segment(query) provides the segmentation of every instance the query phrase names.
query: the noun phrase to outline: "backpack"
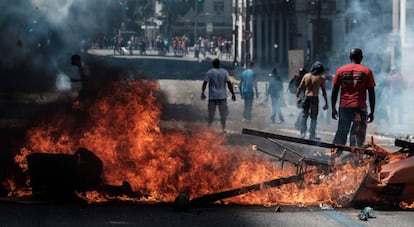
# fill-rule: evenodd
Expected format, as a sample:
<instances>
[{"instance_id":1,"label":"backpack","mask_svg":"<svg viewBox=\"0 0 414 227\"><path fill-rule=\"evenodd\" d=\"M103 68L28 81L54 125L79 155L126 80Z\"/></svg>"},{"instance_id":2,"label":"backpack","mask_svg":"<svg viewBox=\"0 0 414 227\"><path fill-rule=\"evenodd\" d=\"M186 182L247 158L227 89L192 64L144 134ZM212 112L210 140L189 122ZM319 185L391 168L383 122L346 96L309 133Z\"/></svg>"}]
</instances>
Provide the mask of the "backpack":
<instances>
[{"instance_id":1,"label":"backpack","mask_svg":"<svg viewBox=\"0 0 414 227\"><path fill-rule=\"evenodd\" d=\"M298 86L299 86L302 78L300 76L296 75L290 80L288 87L288 91L292 94L296 94Z\"/></svg>"}]
</instances>

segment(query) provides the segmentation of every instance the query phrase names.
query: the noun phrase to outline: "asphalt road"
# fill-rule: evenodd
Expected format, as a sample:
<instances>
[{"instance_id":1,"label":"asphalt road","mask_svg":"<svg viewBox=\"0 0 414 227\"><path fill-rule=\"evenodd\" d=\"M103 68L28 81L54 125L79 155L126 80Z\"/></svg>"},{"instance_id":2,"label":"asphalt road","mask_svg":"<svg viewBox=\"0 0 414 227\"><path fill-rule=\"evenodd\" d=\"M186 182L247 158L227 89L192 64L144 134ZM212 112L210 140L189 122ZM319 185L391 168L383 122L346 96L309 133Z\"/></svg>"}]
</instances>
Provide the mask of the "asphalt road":
<instances>
[{"instance_id":1,"label":"asphalt road","mask_svg":"<svg viewBox=\"0 0 414 227\"><path fill-rule=\"evenodd\" d=\"M246 206L217 206L190 208L182 213L175 210L173 204L107 204L101 205L60 203L54 204L44 202L3 199L0 203L0 226L157 226L319 226L413 226L414 216L411 211L391 210L374 210L375 217L362 222L358 217L359 209L345 208L326 210L319 207L298 208L294 207L268 207ZM201 86L202 80L187 80L159 79L160 88L166 95L166 105L162 118L161 124L206 124L207 108L207 102L200 99ZM264 95L266 82L259 83L260 97L254 101L253 120L249 123L242 122L243 101L238 95L236 102L229 101L228 136L239 134L243 128L249 128L267 132L298 136L299 132L294 127L294 122L299 111L292 103L292 96L285 95L285 105L282 110L286 119L285 124L270 124L270 102L266 102ZM331 142L336 129L336 122L320 118L317 131L324 142ZM393 149L394 137L380 132L374 123L368 127L368 134L374 137L376 142L380 145ZM220 128L218 118L213 127ZM42 100L48 99L47 94ZM15 112L21 114L21 110Z\"/></svg>"},{"instance_id":2,"label":"asphalt road","mask_svg":"<svg viewBox=\"0 0 414 227\"><path fill-rule=\"evenodd\" d=\"M41 227L76 226L97 226L101 227L108 226L185 226L262 226L304 226L311 227L366 226L387 227L391 226L408 227L414 223L414 216L412 212L398 211L380 211L374 210L372 214L376 216L365 221L360 220L358 216L360 211L355 209L345 209L323 210L318 207L299 208L289 207L272 207L226 206L216 206L200 208L190 208L185 211L175 211L173 204L143 205L90 205L68 204L30 204L0 203L0 226L37 226Z\"/></svg>"}]
</instances>

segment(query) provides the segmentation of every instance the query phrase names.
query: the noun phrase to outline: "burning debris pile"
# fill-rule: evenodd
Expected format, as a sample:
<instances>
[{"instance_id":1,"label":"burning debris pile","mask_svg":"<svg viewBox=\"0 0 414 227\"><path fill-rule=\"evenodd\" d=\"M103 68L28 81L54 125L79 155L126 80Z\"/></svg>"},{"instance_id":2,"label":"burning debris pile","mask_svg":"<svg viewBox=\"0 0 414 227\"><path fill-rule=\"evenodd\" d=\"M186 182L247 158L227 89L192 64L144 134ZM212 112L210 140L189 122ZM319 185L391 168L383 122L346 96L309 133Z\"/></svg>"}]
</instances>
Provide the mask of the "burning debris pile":
<instances>
[{"instance_id":1,"label":"burning debris pile","mask_svg":"<svg viewBox=\"0 0 414 227\"><path fill-rule=\"evenodd\" d=\"M214 203L256 205L272 206L277 205L311 206L322 204L330 204L341 207L349 204L369 170L371 159L365 159L358 163L333 164L329 172L323 172L315 166L299 174L294 166L286 166L282 169L266 158L251 152L248 148L237 146L229 146L222 135L203 126L194 126L188 129L164 128L160 127L160 116L162 109L159 98L160 90L157 82L148 80L120 80L109 84L102 92L92 98L76 101L71 108L62 108L34 126L27 133L27 140L15 160L28 176L27 185L16 185L9 195L18 197L23 195L40 196L56 190L64 190L66 195L75 192L76 196L91 203L113 201L143 202L148 203L173 202L178 195L185 195L197 204ZM37 173L43 173L45 166L53 167L49 171L65 168L63 163L68 163L66 173L60 177L67 179L55 180L56 174L49 178L52 184L58 183L58 187L41 188L50 183L41 180ZM70 178L70 185L63 184ZM45 165L42 170L38 165Z\"/></svg>"},{"instance_id":2,"label":"burning debris pile","mask_svg":"<svg viewBox=\"0 0 414 227\"><path fill-rule=\"evenodd\" d=\"M85 148L94 153L103 163L102 182L108 185L121 185L123 181L129 183L133 191L146 196L127 198L128 201L147 202L171 202L179 193L185 193L191 197L195 197L225 189L236 188L244 184L252 184L288 174L279 172L274 164L258 156L246 155L241 148L224 148L225 142L222 136L213 131L202 128L195 127L186 131L172 128L160 128L160 122L161 106L158 99L160 90L157 82L144 80L116 81L102 93L91 99L86 99L78 102L69 109L62 109L45 118L46 120L31 128L27 133L27 143L15 158L23 170L30 170L26 158L35 153L62 154L71 155L80 148ZM108 199L104 193L88 191L83 196L90 202L104 201Z\"/></svg>"},{"instance_id":3,"label":"burning debris pile","mask_svg":"<svg viewBox=\"0 0 414 227\"><path fill-rule=\"evenodd\" d=\"M400 147L400 150L393 152L375 144L372 136L371 142L363 146L362 148L350 147L342 145L331 144L319 141L308 140L264 132L248 129L243 129L243 133L258 136L264 137L270 140L275 139L327 148L332 149L333 154L339 150L351 152L354 157L353 162L357 161L361 164L367 166L366 175L361 185L348 205L351 206L360 206L373 205L392 207L400 207L406 209L412 209L414 205L414 189L413 180L409 173L413 170L414 166L413 158L414 150L414 144L407 140L395 139L395 146ZM299 166L306 164L317 165L317 162L301 157L301 162L293 163ZM337 158L335 162L341 161ZM328 167L331 164L327 163ZM302 167L297 169L304 169Z\"/></svg>"}]
</instances>

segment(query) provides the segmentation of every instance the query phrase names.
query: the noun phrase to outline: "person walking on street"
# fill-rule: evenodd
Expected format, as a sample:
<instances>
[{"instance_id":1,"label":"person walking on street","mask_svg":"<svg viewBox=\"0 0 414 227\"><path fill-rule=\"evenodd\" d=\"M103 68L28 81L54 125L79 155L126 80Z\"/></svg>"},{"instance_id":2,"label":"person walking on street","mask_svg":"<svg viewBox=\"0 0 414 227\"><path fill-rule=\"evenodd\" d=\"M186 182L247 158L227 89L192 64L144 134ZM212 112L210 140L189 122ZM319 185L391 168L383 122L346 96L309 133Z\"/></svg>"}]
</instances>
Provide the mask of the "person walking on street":
<instances>
[{"instance_id":1,"label":"person walking on street","mask_svg":"<svg viewBox=\"0 0 414 227\"><path fill-rule=\"evenodd\" d=\"M319 106L319 90L321 88L325 103L323 110L327 110L328 108L327 96L325 86L325 80L322 76L322 74L325 70L323 64L317 61L311 66L310 73L305 74L298 88L296 93L297 103L302 103L303 113L300 132L301 134L301 138L305 138L307 130L307 120L309 116L311 120L310 125L310 130L309 140L317 140L316 135L316 130L318 114ZM303 100L300 97L302 90L305 90L305 96Z\"/></svg>"},{"instance_id":2,"label":"person walking on street","mask_svg":"<svg viewBox=\"0 0 414 227\"><path fill-rule=\"evenodd\" d=\"M74 79L74 77L70 77L70 81L73 82L77 82L81 83L81 89L79 90L77 99L79 100L83 100L89 95L91 95L91 84L89 79L88 78L87 71L85 66L80 55L76 54L75 54L71 56L71 64L77 68L78 74Z\"/></svg>"},{"instance_id":3,"label":"person walking on street","mask_svg":"<svg viewBox=\"0 0 414 227\"><path fill-rule=\"evenodd\" d=\"M407 83L400 72L397 70L396 66L392 66L391 69L390 73L388 77L389 91L388 89L390 102L389 101L390 109L390 122L393 124L403 124L404 104L402 104L404 101L404 93L406 89L407 85Z\"/></svg>"},{"instance_id":4,"label":"person walking on street","mask_svg":"<svg viewBox=\"0 0 414 227\"><path fill-rule=\"evenodd\" d=\"M304 68L303 67L299 69L298 74L295 74L289 82L288 87L288 92L292 94L296 95L297 89L300 84L301 81L303 77L308 71ZM303 97L303 94L302 95Z\"/></svg>"},{"instance_id":5,"label":"person walking on street","mask_svg":"<svg viewBox=\"0 0 414 227\"><path fill-rule=\"evenodd\" d=\"M329 67L325 67L325 71L322 76L325 80L325 86L327 94L327 97L330 97L332 92L332 90L333 84L332 86L333 75L330 71ZM329 105L328 108L325 115L325 113L324 113L320 115L319 119L321 120L325 120L325 122L329 125L331 121L331 109Z\"/></svg>"},{"instance_id":6,"label":"person walking on street","mask_svg":"<svg viewBox=\"0 0 414 227\"><path fill-rule=\"evenodd\" d=\"M296 95L297 89L304 75L308 73L308 71L304 68L303 67L299 69L299 73L298 74L293 76L289 83L288 88L288 92L292 94ZM295 121L295 129L300 130L301 126L301 121L303 117L303 111L300 111ZM302 107L301 103L296 103L296 105L298 109L302 109ZM300 97L303 101L304 96L304 92L301 92Z\"/></svg>"},{"instance_id":7,"label":"person walking on street","mask_svg":"<svg viewBox=\"0 0 414 227\"><path fill-rule=\"evenodd\" d=\"M268 99L270 95L272 104L271 105L272 109L271 122L274 123L277 115L279 118L279 122L277 123L284 123L285 121L282 113L280 108L283 89L283 82L280 76L279 76L276 68L274 68L271 74L269 74L270 78L269 85L266 94L266 102Z\"/></svg>"},{"instance_id":8,"label":"person walking on street","mask_svg":"<svg viewBox=\"0 0 414 227\"><path fill-rule=\"evenodd\" d=\"M206 98L205 92L208 83L208 126L211 126L214 120L216 108L218 107L220 116L221 125L223 132L225 132L226 126L226 120L229 113L228 109L227 100L227 92L226 85L229 90L231 94L231 99L236 102L236 99L232 83L231 83L228 71L224 69L220 68L220 60L217 58L212 61L213 68L207 71L203 82L202 87L201 99L205 100Z\"/></svg>"},{"instance_id":9,"label":"person walking on street","mask_svg":"<svg viewBox=\"0 0 414 227\"><path fill-rule=\"evenodd\" d=\"M256 98L259 98L257 83L256 75L253 69L254 68L254 64L255 63L251 62L248 68L244 70L241 74L241 78L239 87L240 91L241 97L244 101L243 122L248 122L251 120L252 116L252 110L253 100L256 92Z\"/></svg>"},{"instance_id":10,"label":"person walking on street","mask_svg":"<svg viewBox=\"0 0 414 227\"><path fill-rule=\"evenodd\" d=\"M375 101L375 83L374 76L370 68L361 64L363 57L362 49L357 48L353 48L350 52L349 56L351 63L341 66L336 72L333 81L333 87L331 99L332 109L332 118L336 120L338 117L338 113L336 105L339 90L341 90L339 105L339 116L338 127L333 142L335 144L346 145L348 133L350 132L350 145L360 147L364 145L366 135L367 123L374 121ZM366 96L368 90L370 113L367 114ZM338 150L337 155L340 156L343 152Z\"/></svg>"}]
</instances>

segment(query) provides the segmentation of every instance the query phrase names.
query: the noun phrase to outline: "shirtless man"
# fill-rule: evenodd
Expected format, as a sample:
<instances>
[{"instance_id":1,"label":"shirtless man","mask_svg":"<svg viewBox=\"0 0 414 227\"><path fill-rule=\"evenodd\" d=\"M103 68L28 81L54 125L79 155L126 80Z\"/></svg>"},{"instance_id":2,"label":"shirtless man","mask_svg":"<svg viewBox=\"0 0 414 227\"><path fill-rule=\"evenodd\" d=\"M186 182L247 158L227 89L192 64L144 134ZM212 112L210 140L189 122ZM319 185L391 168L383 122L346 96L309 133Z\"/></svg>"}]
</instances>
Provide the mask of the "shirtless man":
<instances>
[{"instance_id":1,"label":"shirtless man","mask_svg":"<svg viewBox=\"0 0 414 227\"><path fill-rule=\"evenodd\" d=\"M296 100L298 104L302 102L303 112L303 117L301 121L301 126L300 130L301 134L301 138L305 138L307 130L307 120L310 115L311 119L309 140L316 140L316 129L318 113L319 105L319 89L321 89L325 102L323 110L327 110L328 106L326 90L325 85L325 80L322 76L324 71L324 67L322 63L316 61L311 67L310 73L305 74L301 81L296 93ZM305 96L303 100L302 100L300 95L303 89L305 92Z\"/></svg>"}]
</instances>

